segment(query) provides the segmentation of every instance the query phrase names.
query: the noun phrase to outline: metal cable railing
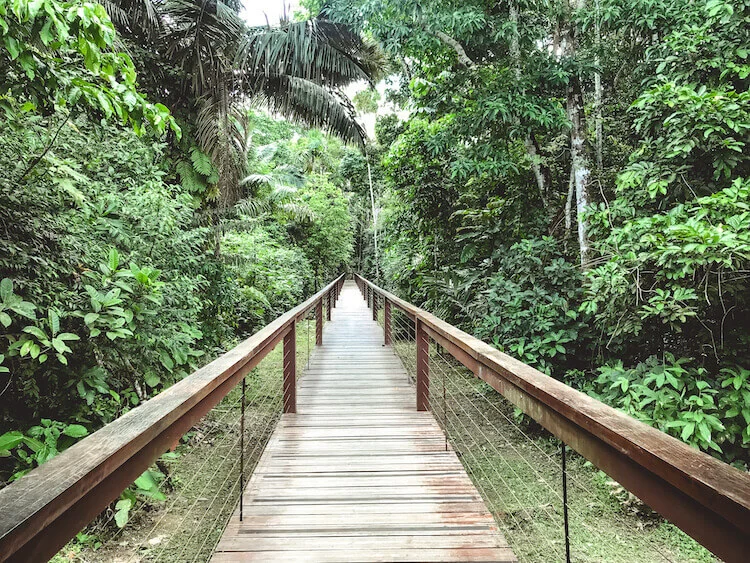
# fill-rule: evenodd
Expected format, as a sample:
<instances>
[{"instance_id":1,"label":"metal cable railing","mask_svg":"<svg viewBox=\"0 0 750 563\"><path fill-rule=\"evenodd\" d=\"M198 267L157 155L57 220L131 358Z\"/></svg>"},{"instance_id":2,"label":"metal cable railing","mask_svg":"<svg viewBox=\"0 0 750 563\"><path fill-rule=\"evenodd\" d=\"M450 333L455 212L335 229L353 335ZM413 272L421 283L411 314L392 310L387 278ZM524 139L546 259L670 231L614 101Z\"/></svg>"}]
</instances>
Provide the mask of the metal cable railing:
<instances>
[{"instance_id":1,"label":"metal cable railing","mask_svg":"<svg viewBox=\"0 0 750 563\"><path fill-rule=\"evenodd\" d=\"M521 562L608 560L608 554L629 548L624 538L636 534L650 562L680 559L664 547L662 526L644 526L644 520L630 517L611 493L597 466L613 478L609 483L630 491L726 561L744 561L750 542L750 476L739 471L554 380L365 280L355 275L358 286L385 332L384 339L400 358L416 388L416 409L431 411L446 435L446 446L454 449ZM522 412L537 424L527 424L516 417ZM583 456L572 454L562 440L566 441ZM674 527L670 533L678 537L681 532Z\"/></svg>"},{"instance_id":2,"label":"metal cable railing","mask_svg":"<svg viewBox=\"0 0 750 563\"><path fill-rule=\"evenodd\" d=\"M147 561L203 561L209 558L282 412L296 412L296 383L316 344L321 343L323 325L343 285L343 275L308 300L269 324L237 347L0 491L0 561L35 561L49 559L87 524L94 522L87 535L100 535L105 539L94 559L101 560L116 543L127 543L127 550L117 549L117 559ZM110 503L156 460L166 472L154 492L167 493L163 503L140 502L130 510L128 521L139 525L138 531L112 529L115 513ZM164 451L177 448L187 453L162 457ZM179 445L187 433L189 446ZM190 469L181 474L179 465Z\"/></svg>"}]
</instances>

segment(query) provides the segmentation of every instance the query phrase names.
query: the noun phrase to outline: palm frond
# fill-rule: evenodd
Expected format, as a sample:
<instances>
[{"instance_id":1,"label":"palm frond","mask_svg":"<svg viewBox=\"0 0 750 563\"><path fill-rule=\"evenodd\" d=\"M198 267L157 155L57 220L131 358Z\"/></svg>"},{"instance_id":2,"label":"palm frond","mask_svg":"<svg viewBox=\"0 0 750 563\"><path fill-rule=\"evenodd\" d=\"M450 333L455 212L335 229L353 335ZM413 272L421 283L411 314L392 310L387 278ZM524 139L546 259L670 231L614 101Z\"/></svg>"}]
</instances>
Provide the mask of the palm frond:
<instances>
[{"instance_id":1,"label":"palm frond","mask_svg":"<svg viewBox=\"0 0 750 563\"><path fill-rule=\"evenodd\" d=\"M242 22L234 10L218 0L170 0L165 6L164 18L170 22L169 29L163 39L167 46L166 55L181 71L186 80L190 81L190 92L194 98L208 95L218 99L217 89L224 89L228 92L234 91L232 65L237 41L243 29Z\"/></svg>"},{"instance_id":2,"label":"palm frond","mask_svg":"<svg viewBox=\"0 0 750 563\"><path fill-rule=\"evenodd\" d=\"M273 209L273 203L267 199L247 198L235 204L233 210L236 215L252 218L255 218L269 212Z\"/></svg>"},{"instance_id":3,"label":"palm frond","mask_svg":"<svg viewBox=\"0 0 750 563\"><path fill-rule=\"evenodd\" d=\"M286 76L264 77L258 76L256 82L257 88L252 93L255 102L287 118L309 126L323 129L347 142L363 147L367 136L363 128L356 120L356 110L346 96L335 90L331 90L314 82L299 78Z\"/></svg>"},{"instance_id":4,"label":"palm frond","mask_svg":"<svg viewBox=\"0 0 750 563\"><path fill-rule=\"evenodd\" d=\"M266 174L254 173L247 176L240 181L240 185L254 185L252 186L266 185L268 186L272 184L274 180L274 176L271 174Z\"/></svg>"},{"instance_id":5,"label":"palm frond","mask_svg":"<svg viewBox=\"0 0 750 563\"><path fill-rule=\"evenodd\" d=\"M161 35L164 29L163 21L158 9L162 2L158 0L98 0L104 7L113 22L119 31L153 40Z\"/></svg>"},{"instance_id":6,"label":"palm frond","mask_svg":"<svg viewBox=\"0 0 750 563\"><path fill-rule=\"evenodd\" d=\"M361 80L372 82L382 67L375 45L366 43L344 25L321 19L315 18L307 21L282 23L279 27L258 27L250 28L240 42L236 57L237 67L242 71L254 76L260 75L267 78L282 76L296 77L327 86L342 86Z\"/></svg>"},{"instance_id":7,"label":"palm frond","mask_svg":"<svg viewBox=\"0 0 750 563\"><path fill-rule=\"evenodd\" d=\"M297 203L285 203L278 206L280 211L281 211L291 220L302 223L306 223L314 221L319 216L306 205Z\"/></svg>"}]
</instances>

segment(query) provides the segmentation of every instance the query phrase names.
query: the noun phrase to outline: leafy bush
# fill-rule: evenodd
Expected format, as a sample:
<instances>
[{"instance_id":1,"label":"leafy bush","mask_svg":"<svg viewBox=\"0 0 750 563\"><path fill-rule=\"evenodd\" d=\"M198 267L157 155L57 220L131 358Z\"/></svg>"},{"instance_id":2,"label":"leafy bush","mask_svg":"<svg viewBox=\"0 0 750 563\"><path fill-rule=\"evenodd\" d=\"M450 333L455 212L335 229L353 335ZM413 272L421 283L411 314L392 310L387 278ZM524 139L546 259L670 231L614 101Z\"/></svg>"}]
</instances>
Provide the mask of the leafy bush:
<instances>
[{"instance_id":1,"label":"leafy bush","mask_svg":"<svg viewBox=\"0 0 750 563\"><path fill-rule=\"evenodd\" d=\"M739 367L723 368L719 379L713 379L705 368L696 367L690 358L677 358L666 352L662 360L654 356L630 368L625 368L620 360L598 368L599 376L588 387L589 392L638 419L696 447L742 466L750 461L747 450L750 443L750 371Z\"/></svg>"},{"instance_id":2,"label":"leafy bush","mask_svg":"<svg viewBox=\"0 0 750 563\"><path fill-rule=\"evenodd\" d=\"M477 325L476 332L479 337L488 340L498 348L551 375L557 366L566 366L566 360L585 348L582 341L584 325L579 318L578 305L582 296L581 275L579 269L561 256L558 244L553 238L545 237L540 239L527 239L513 245L503 252L498 252L497 271L489 278L487 290L482 297L486 308Z\"/></svg>"},{"instance_id":3,"label":"leafy bush","mask_svg":"<svg viewBox=\"0 0 750 563\"><path fill-rule=\"evenodd\" d=\"M599 246L610 258L587 273L586 297L581 310L594 316L608 338L608 345L619 350L636 344L654 354L666 344L687 354L702 355L717 362L724 356L742 363L750 361L747 352L747 332L742 328L749 313L750 291L744 279L750 260L750 181L737 179L728 187L716 193L677 205L665 213L627 219L612 229ZM670 341L664 342L668 332Z\"/></svg>"},{"instance_id":4,"label":"leafy bush","mask_svg":"<svg viewBox=\"0 0 750 563\"><path fill-rule=\"evenodd\" d=\"M290 248L287 242L262 227L258 227L248 232L228 232L223 239L222 246L232 265L230 269L235 272L239 290L243 298L237 309L238 324L243 332L250 332L262 324L271 320L300 302L313 286L312 268L303 251L295 247Z\"/></svg>"}]
</instances>

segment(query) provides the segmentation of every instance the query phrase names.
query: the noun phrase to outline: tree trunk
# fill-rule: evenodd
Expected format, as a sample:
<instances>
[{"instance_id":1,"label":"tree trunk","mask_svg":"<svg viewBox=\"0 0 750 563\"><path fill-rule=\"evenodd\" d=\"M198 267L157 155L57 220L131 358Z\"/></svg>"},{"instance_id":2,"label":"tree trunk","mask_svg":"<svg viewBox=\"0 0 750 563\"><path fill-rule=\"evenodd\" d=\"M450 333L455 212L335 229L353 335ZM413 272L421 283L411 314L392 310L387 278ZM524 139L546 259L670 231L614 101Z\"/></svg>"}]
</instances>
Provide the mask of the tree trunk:
<instances>
[{"instance_id":1,"label":"tree trunk","mask_svg":"<svg viewBox=\"0 0 750 563\"><path fill-rule=\"evenodd\" d=\"M594 102L595 112L595 141L596 163L598 173L601 174L603 167L603 111L602 107L603 91L600 68L601 63L600 56L601 39L600 20L599 0L595 0L596 4L595 39L595 50L596 48L595 62L597 70L594 76L595 90L595 98Z\"/></svg>"},{"instance_id":2,"label":"tree trunk","mask_svg":"<svg viewBox=\"0 0 750 563\"><path fill-rule=\"evenodd\" d=\"M458 41L441 31L438 30L431 32L444 43L452 48L456 53L461 65L467 68L474 68L476 65L472 59L467 55L462 45Z\"/></svg>"},{"instance_id":3,"label":"tree trunk","mask_svg":"<svg viewBox=\"0 0 750 563\"><path fill-rule=\"evenodd\" d=\"M590 246L588 236L588 224L584 217L585 208L590 204L589 190L590 176L590 162L588 142L586 136L586 126L584 113L583 98L576 78L568 89L567 103L568 115L571 122L571 136L570 145L572 165L571 172L574 178L576 201L576 215L578 226L578 235L581 265L585 270L588 266Z\"/></svg>"},{"instance_id":4,"label":"tree trunk","mask_svg":"<svg viewBox=\"0 0 750 563\"><path fill-rule=\"evenodd\" d=\"M588 235L588 225L584 218L585 209L591 202L589 190L591 167L590 149L587 134L583 93L579 74L571 75L567 91L567 111L571 126L570 140L571 162L571 173L574 179L576 200L576 215L578 226L578 236L581 266L584 270L588 267L590 247ZM568 25L568 35L566 43L566 54L568 58L575 59L577 48L577 30L571 13ZM579 9L585 8L585 0L574 0L574 8Z\"/></svg>"},{"instance_id":5,"label":"tree trunk","mask_svg":"<svg viewBox=\"0 0 750 563\"><path fill-rule=\"evenodd\" d=\"M375 206L375 202L372 178L369 156L367 160L368 175L373 222L374 255L374 261L376 277L376 280L379 280L379 261L378 248L377 225L377 211Z\"/></svg>"},{"instance_id":6,"label":"tree trunk","mask_svg":"<svg viewBox=\"0 0 750 563\"><path fill-rule=\"evenodd\" d=\"M595 141L596 145L595 149L596 153L596 163L597 171L601 173L603 166L603 126L602 105L603 91L600 72L598 71L594 75L595 89L595 99L594 103L595 109ZM597 56L597 65L599 60Z\"/></svg>"},{"instance_id":7,"label":"tree trunk","mask_svg":"<svg viewBox=\"0 0 750 563\"><path fill-rule=\"evenodd\" d=\"M569 236L572 224L572 202L575 191L575 177L573 168L571 165L571 171L569 180L568 191L564 213L565 219L565 223L566 237Z\"/></svg>"}]
</instances>

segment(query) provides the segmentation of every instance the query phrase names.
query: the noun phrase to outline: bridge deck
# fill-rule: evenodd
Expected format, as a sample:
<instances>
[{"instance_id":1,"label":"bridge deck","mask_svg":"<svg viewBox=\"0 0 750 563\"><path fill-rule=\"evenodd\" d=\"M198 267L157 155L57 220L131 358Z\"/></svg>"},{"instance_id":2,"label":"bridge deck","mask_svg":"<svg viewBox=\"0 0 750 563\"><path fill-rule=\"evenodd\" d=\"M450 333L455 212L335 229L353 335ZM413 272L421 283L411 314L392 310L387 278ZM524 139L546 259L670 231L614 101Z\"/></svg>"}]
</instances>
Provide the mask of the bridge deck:
<instances>
[{"instance_id":1,"label":"bridge deck","mask_svg":"<svg viewBox=\"0 0 750 563\"><path fill-rule=\"evenodd\" d=\"M516 561L513 554L454 452L446 449L445 436L431 414L416 412L415 392L398 357L383 342L383 335L353 282L346 282L331 322L325 325L323 346L316 349L297 388L297 414L283 415L244 493L244 519L239 522L239 508L232 517L212 559L215 563L258 560L276 561Z\"/></svg>"}]
</instances>

